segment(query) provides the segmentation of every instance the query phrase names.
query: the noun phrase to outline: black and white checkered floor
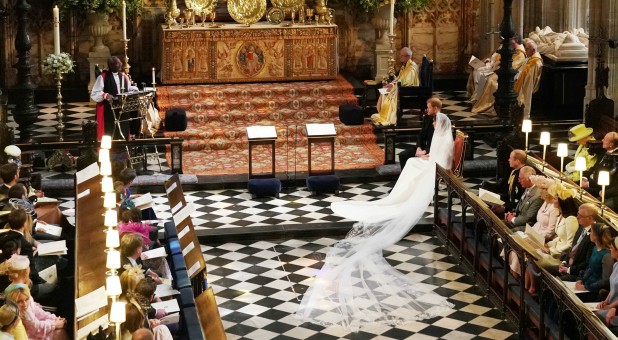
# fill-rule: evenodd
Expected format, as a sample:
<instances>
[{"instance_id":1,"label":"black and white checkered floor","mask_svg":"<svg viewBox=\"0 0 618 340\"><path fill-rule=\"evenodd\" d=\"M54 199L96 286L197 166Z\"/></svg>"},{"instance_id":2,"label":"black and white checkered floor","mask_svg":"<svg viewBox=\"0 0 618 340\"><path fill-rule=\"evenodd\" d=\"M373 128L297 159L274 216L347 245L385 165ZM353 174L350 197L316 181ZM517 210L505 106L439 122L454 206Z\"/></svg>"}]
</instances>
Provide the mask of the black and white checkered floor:
<instances>
[{"instance_id":1,"label":"black and white checkered floor","mask_svg":"<svg viewBox=\"0 0 618 340\"><path fill-rule=\"evenodd\" d=\"M335 242L336 238L294 239L254 242L249 244L231 243L202 245L208 271L208 280L214 291L228 339L463 339L481 338L502 339L512 337L514 330L476 287L473 280L464 274L454 258L431 235L415 233L409 236L384 251L384 255L392 265L422 285L433 285L437 293L447 297L456 307L447 317L407 323L396 327L378 326L364 328L358 333L351 333L340 327L325 327L297 321L294 316L299 303L313 276L321 267L327 248ZM395 182L344 184L340 196L326 195L312 196L303 188L284 191L279 198L251 199L246 190L214 190L185 192L186 199L194 205L195 211L191 216L198 232L225 228L235 228L240 232L265 226L280 225L309 225L316 224L351 225L351 222L334 215L329 208L331 202L347 199L356 200L373 200L386 195ZM453 121L477 119L470 112L462 92L445 93L439 94L445 98L443 112L448 113ZM78 133L82 121L93 117L93 110L85 103L67 104L67 134ZM53 104L43 104L35 132L36 136L53 136L55 132L55 109ZM164 194L153 194L155 211L160 219L167 220L172 216ZM481 142L475 142L475 159L495 159L495 149ZM72 199L62 199L61 209L74 223L74 203ZM50 179L72 179L72 172L60 174L42 172L44 177ZM464 181L473 189L477 188L483 179L479 178L468 178ZM422 221L429 222L433 217L433 208L429 207ZM397 152L410 147L411 143L397 143ZM150 160L149 169L159 171L158 164ZM456 211L461 207L453 206Z\"/></svg>"}]
</instances>

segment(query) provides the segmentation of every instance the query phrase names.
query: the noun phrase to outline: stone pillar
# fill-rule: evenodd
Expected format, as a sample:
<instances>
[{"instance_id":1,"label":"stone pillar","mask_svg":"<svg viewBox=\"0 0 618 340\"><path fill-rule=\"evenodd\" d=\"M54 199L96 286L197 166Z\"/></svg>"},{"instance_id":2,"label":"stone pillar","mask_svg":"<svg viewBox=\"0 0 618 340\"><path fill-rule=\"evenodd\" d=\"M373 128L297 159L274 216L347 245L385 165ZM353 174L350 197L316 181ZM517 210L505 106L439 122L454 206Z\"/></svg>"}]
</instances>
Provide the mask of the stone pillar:
<instances>
[{"instance_id":1,"label":"stone pillar","mask_svg":"<svg viewBox=\"0 0 618 340\"><path fill-rule=\"evenodd\" d=\"M613 48L608 51L608 65L610 69L609 74L608 98L614 101L614 118L618 117L618 48ZM618 2L613 0L610 4L609 15L608 38L615 41L618 41Z\"/></svg>"},{"instance_id":2,"label":"stone pillar","mask_svg":"<svg viewBox=\"0 0 618 340\"><path fill-rule=\"evenodd\" d=\"M512 67L512 57L515 52L511 44L511 40L515 34L515 31L512 19L512 6L513 0L504 0L504 13L503 20L500 26L501 35L504 39L502 47L498 51L501 56L500 68L495 72L498 76L498 89L495 93L495 107L498 117L506 124L513 124L513 112L516 104L517 94L514 90L514 76L516 72ZM521 122L514 122L516 124Z\"/></svg>"},{"instance_id":3,"label":"stone pillar","mask_svg":"<svg viewBox=\"0 0 618 340\"><path fill-rule=\"evenodd\" d=\"M34 91L36 86L32 81L30 55L31 43L29 33L29 20L28 13L31 9L31 5L25 0L18 0L14 6L17 16L17 21L18 25L15 43L15 48L17 52L18 62L13 67L17 69L17 83L15 87L15 107L13 114L15 120L19 126L20 138L20 142L27 142L31 140L34 124L37 119L38 110L34 104Z\"/></svg>"},{"instance_id":4,"label":"stone pillar","mask_svg":"<svg viewBox=\"0 0 618 340\"><path fill-rule=\"evenodd\" d=\"M616 0L600 0L590 2L590 20L589 35L590 35L588 51L588 79L585 89L584 106L588 104L591 100L596 99L595 75L594 71L597 67L597 58L600 58L604 65L608 65L608 50L607 45L609 21L610 9L610 3ZM615 77L615 74L610 76L610 78Z\"/></svg>"},{"instance_id":5,"label":"stone pillar","mask_svg":"<svg viewBox=\"0 0 618 340\"><path fill-rule=\"evenodd\" d=\"M377 32L378 32L376 36L375 63L376 74L375 79L377 81L382 81L382 79L388 75L388 60L391 56L391 48L388 34L390 15L390 7L385 5L381 7L376 11L372 20ZM394 51L398 51L398 47L394 46ZM396 62L400 58L395 58Z\"/></svg>"}]
</instances>

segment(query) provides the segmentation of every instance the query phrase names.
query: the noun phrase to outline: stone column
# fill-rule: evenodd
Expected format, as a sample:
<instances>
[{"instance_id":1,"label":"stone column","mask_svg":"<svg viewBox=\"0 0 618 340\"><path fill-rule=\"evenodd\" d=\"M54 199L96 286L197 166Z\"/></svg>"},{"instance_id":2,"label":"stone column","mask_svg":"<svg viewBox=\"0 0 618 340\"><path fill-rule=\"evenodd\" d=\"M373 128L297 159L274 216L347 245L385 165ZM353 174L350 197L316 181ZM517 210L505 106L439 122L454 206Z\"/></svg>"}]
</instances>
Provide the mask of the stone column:
<instances>
[{"instance_id":1,"label":"stone column","mask_svg":"<svg viewBox=\"0 0 618 340\"><path fill-rule=\"evenodd\" d=\"M17 83L15 87L15 107L13 114L15 120L19 126L20 138L20 142L26 142L31 140L34 124L37 119L38 114L38 110L34 104L34 91L36 86L32 81L30 55L31 43L29 33L29 20L28 13L31 9L31 5L25 0L18 0L14 6L17 16L17 21L18 25L15 43L15 48L17 51L18 62L13 67L17 69Z\"/></svg>"},{"instance_id":2,"label":"stone column","mask_svg":"<svg viewBox=\"0 0 618 340\"><path fill-rule=\"evenodd\" d=\"M609 78L609 83L607 96L614 101L614 118L618 117L618 48L613 48L608 51L608 65L610 69ZM609 12L608 38L618 42L618 1L611 1Z\"/></svg>"},{"instance_id":3,"label":"stone column","mask_svg":"<svg viewBox=\"0 0 618 340\"><path fill-rule=\"evenodd\" d=\"M495 72L498 76L498 89L495 93L495 109L502 122L506 124L521 123L519 122L513 122L513 112L516 104L517 94L514 90L514 76L516 72L512 67L512 57L515 52L511 44L511 40L515 34L515 31L512 19L512 6L513 0L504 0L504 13L503 20L500 26L500 34L504 39L502 47L498 51L501 56L500 68Z\"/></svg>"},{"instance_id":4,"label":"stone column","mask_svg":"<svg viewBox=\"0 0 618 340\"><path fill-rule=\"evenodd\" d=\"M597 58L600 58L604 65L607 65L608 58L607 45L610 9L610 2L616 0L600 0L590 2L590 22L589 33L590 35L588 51L588 80L585 88L584 107L592 100L596 98L595 77L594 71L597 66ZM610 78L615 77L615 73L612 77L610 74Z\"/></svg>"}]
</instances>

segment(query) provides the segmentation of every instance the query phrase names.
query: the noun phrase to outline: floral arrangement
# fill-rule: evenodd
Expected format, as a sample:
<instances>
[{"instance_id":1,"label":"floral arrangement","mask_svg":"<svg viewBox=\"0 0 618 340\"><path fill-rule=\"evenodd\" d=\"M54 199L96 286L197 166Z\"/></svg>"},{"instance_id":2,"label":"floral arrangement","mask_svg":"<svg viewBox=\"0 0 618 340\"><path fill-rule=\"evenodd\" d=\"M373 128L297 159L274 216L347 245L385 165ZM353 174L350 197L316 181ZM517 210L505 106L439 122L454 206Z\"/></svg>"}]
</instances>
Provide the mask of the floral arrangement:
<instances>
[{"instance_id":1,"label":"floral arrangement","mask_svg":"<svg viewBox=\"0 0 618 340\"><path fill-rule=\"evenodd\" d=\"M104 12L109 14L114 13L120 13L122 6L122 0L59 0L59 7L64 10L73 10L80 13L90 13L95 12L100 13ZM143 8L142 0L126 0L127 12L128 16L139 15Z\"/></svg>"},{"instance_id":2,"label":"floral arrangement","mask_svg":"<svg viewBox=\"0 0 618 340\"><path fill-rule=\"evenodd\" d=\"M56 74L61 73L61 74L73 72L73 61L71 57L68 53L63 52L57 55L53 54L48 55L43 61L43 74Z\"/></svg>"}]
</instances>

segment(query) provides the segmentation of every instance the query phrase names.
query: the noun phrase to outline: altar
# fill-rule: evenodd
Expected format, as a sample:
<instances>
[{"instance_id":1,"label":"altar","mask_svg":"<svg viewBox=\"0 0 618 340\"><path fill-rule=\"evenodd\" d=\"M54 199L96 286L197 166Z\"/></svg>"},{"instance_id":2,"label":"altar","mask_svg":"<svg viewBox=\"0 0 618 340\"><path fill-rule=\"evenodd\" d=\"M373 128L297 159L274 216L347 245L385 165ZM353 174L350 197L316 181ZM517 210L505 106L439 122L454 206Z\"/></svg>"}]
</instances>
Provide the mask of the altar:
<instances>
[{"instance_id":1,"label":"altar","mask_svg":"<svg viewBox=\"0 0 618 340\"><path fill-rule=\"evenodd\" d=\"M257 22L249 27L238 24L226 24L218 28L204 27L196 25L186 28L161 26L161 79L163 84L230 83L334 79L338 73L337 26L325 24L315 25L298 25L286 27L265 22Z\"/></svg>"}]
</instances>

